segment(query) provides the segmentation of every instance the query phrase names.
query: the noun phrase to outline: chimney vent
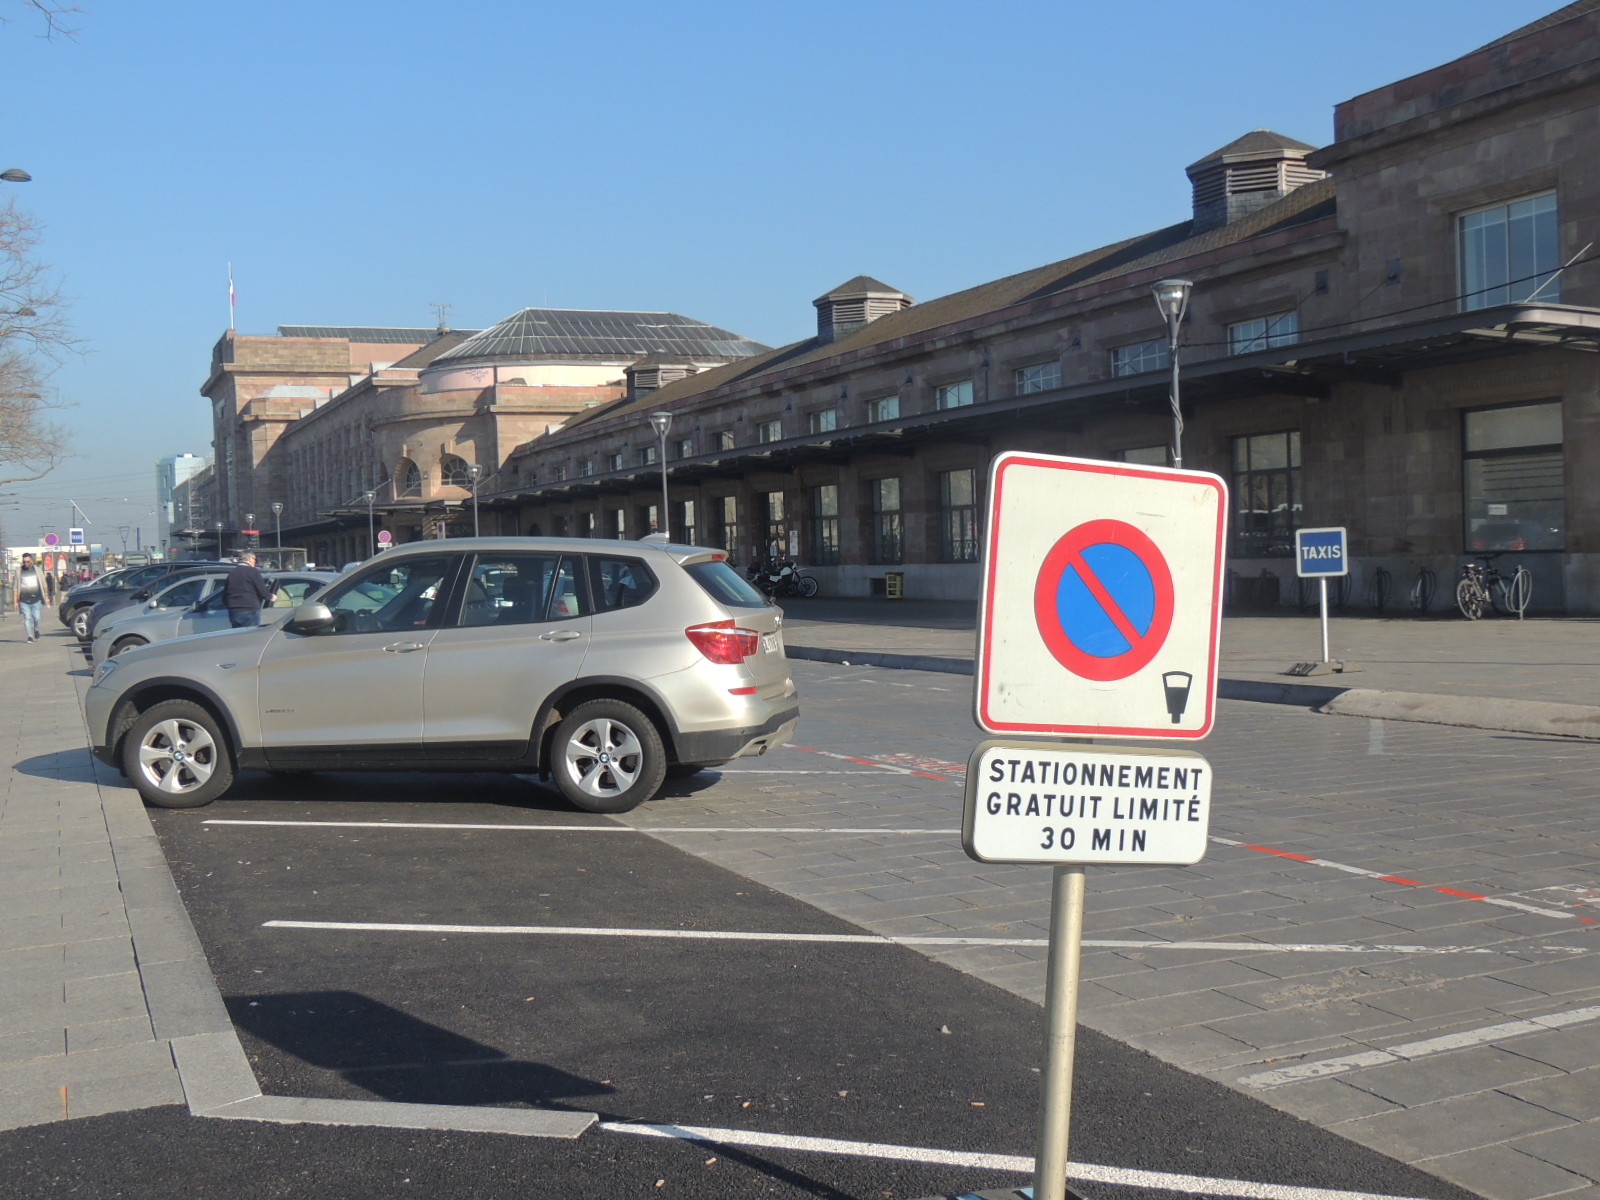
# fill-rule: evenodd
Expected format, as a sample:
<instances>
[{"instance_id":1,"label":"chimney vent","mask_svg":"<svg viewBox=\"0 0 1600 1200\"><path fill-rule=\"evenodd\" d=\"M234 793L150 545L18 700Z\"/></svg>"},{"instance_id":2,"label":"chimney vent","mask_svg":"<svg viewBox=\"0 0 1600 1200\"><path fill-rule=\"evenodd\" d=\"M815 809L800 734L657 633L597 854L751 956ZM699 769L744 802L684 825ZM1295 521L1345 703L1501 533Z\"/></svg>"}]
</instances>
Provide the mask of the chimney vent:
<instances>
[{"instance_id":1,"label":"chimney vent","mask_svg":"<svg viewBox=\"0 0 1600 1200\"><path fill-rule=\"evenodd\" d=\"M842 340L873 321L900 311L915 302L912 297L868 276L860 275L846 282L813 302L817 309L818 341L825 344Z\"/></svg>"},{"instance_id":2,"label":"chimney vent","mask_svg":"<svg viewBox=\"0 0 1600 1200\"><path fill-rule=\"evenodd\" d=\"M1315 147L1264 129L1256 129L1186 168L1193 187L1194 234L1226 225L1277 201L1299 187L1325 177L1325 172L1306 166L1305 158Z\"/></svg>"}]
</instances>

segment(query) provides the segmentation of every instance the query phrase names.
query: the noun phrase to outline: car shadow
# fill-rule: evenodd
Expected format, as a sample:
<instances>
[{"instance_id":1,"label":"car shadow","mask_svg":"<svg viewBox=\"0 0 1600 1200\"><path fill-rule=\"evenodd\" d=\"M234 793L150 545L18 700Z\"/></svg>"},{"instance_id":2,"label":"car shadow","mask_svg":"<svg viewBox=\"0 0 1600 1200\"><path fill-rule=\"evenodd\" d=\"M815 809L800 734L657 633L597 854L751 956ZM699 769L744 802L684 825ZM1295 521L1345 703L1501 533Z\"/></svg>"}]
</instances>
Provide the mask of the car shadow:
<instances>
[{"instance_id":1,"label":"car shadow","mask_svg":"<svg viewBox=\"0 0 1600 1200\"><path fill-rule=\"evenodd\" d=\"M546 1064L513 1060L500 1050L418 1018L363 995L348 990L231 996L224 999L236 1027L315 1068L333 1072L354 1086L383 1099L397 1102L467 1106L534 1106L544 1108L590 1110L580 1098L613 1095L615 1088Z\"/></svg>"},{"instance_id":2,"label":"car shadow","mask_svg":"<svg viewBox=\"0 0 1600 1200\"><path fill-rule=\"evenodd\" d=\"M12 771L31 777L58 781L92 784L103 781L96 774L95 761L87 748L77 745L23 759L13 764Z\"/></svg>"}]
</instances>

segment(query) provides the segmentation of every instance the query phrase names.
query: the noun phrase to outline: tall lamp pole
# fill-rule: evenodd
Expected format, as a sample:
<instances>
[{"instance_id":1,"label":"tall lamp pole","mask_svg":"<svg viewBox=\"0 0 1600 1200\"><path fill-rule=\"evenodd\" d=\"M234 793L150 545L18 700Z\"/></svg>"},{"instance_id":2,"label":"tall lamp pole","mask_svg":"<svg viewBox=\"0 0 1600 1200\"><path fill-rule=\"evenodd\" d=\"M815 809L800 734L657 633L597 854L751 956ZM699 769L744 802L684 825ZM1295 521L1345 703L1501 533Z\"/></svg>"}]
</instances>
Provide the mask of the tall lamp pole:
<instances>
[{"instance_id":1,"label":"tall lamp pole","mask_svg":"<svg viewBox=\"0 0 1600 1200\"><path fill-rule=\"evenodd\" d=\"M248 534L249 540L247 543L247 549L255 549L259 543L259 533L255 529L255 523L256 513L250 512L245 515L246 528L252 532Z\"/></svg>"},{"instance_id":2,"label":"tall lamp pole","mask_svg":"<svg viewBox=\"0 0 1600 1200\"><path fill-rule=\"evenodd\" d=\"M283 510L283 506L282 502L274 501L271 506L275 521L275 542L276 548L281 550L281 514Z\"/></svg>"},{"instance_id":3,"label":"tall lamp pole","mask_svg":"<svg viewBox=\"0 0 1600 1200\"><path fill-rule=\"evenodd\" d=\"M468 465L467 470L471 483L472 492L474 527L474 538L480 536L478 497L478 485L483 469L482 465L476 462Z\"/></svg>"},{"instance_id":4,"label":"tall lamp pole","mask_svg":"<svg viewBox=\"0 0 1600 1200\"><path fill-rule=\"evenodd\" d=\"M662 500L659 520L657 528L670 542L670 526L666 437L672 423L673 415L670 411L658 411L650 414L650 422L658 437L660 461Z\"/></svg>"},{"instance_id":5,"label":"tall lamp pole","mask_svg":"<svg viewBox=\"0 0 1600 1200\"><path fill-rule=\"evenodd\" d=\"M373 508L375 497L375 491L367 490L363 496L368 509L369 521L369 557L376 555L375 527Z\"/></svg>"},{"instance_id":6,"label":"tall lamp pole","mask_svg":"<svg viewBox=\"0 0 1600 1200\"><path fill-rule=\"evenodd\" d=\"M220 519L215 522L215 527L217 543L217 557L220 561L223 556L223 536L224 522Z\"/></svg>"},{"instance_id":7,"label":"tall lamp pole","mask_svg":"<svg viewBox=\"0 0 1600 1200\"><path fill-rule=\"evenodd\" d=\"M1182 468L1182 443L1183 423L1180 404L1179 375L1179 341L1181 326L1186 314L1193 287L1192 281L1182 279L1165 279L1152 285L1152 292L1159 309L1167 321L1169 361L1171 375L1169 397L1173 424L1172 447L1173 466Z\"/></svg>"}]
</instances>

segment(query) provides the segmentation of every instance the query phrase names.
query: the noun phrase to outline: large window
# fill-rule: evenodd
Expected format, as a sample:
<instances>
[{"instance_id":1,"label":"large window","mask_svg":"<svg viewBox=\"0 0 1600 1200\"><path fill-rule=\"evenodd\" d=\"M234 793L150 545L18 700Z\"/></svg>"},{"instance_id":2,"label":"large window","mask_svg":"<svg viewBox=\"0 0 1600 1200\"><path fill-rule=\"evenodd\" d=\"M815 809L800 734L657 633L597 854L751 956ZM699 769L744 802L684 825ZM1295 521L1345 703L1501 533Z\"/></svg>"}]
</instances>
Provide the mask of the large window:
<instances>
[{"instance_id":1,"label":"large window","mask_svg":"<svg viewBox=\"0 0 1600 1200\"><path fill-rule=\"evenodd\" d=\"M1061 386L1061 370L1059 362L1049 362L1020 368L1015 371L1015 393L1021 395L1042 392L1056 389Z\"/></svg>"},{"instance_id":2,"label":"large window","mask_svg":"<svg viewBox=\"0 0 1600 1200\"><path fill-rule=\"evenodd\" d=\"M1459 216L1461 308L1469 310L1526 300L1537 290L1540 301L1559 302L1559 279L1552 274L1560 265L1556 197L1554 192Z\"/></svg>"},{"instance_id":3,"label":"large window","mask_svg":"<svg viewBox=\"0 0 1600 1200\"><path fill-rule=\"evenodd\" d=\"M877 563L901 563L903 554L900 478L873 480L869 483L873 524L873 561Z\"/></svg>"},{"instance_id":4,"label":"large window","mask_svg":"<svg viewBox=\"0 0 1600 1200\"><path fill-rule=\"evenodd\" d=\"M978 548L976 493L976 472L970 468L939 473L940 488L941 562L977 562Z\"/></svg>"},{"instance_id":5,"label":"large window","mask_svg":"<svg viewBox=\"0 0 1600 1200\"><path fill-rule=\"evenodd\" d=\"M618 471L622 469L623 465L623 455L619 452L606 455L605 468L608 471Z\"/></svg>"},{"instance_id":6,"label":"large window","mask_svg":"<svg viewBox=\"0 0 1600 1200\"><path fill-rule=\"evenodd\" d=\"M814 411L808 414L808 431L813 434L836 431L838 414L837 409L830 408L822 410Z\"/></svg>"},{"instance_id":7,"label":"large window","mask_svg":"<svg viewBox=\"0 0 1600 1200\"><path fill-rule=\"evenodd\" d=\"M765 511L765 553L770 556L780 556L788 553L784 496L782 490L762 494Z\"/></svg>"},{"instance_id":8,"label":"large window","mask_svg":"<svg viewBox=\"0 0 1600 1200\"><path fill-rule=\"evenodd\" d=\"M682 543L689 545L697 544L696 502L691 499L680 502L677 506L678 510L677 526Z\"/></svg>"},{"instance_id":9,"label":"large window","mask_svg":"<svg viewBox=\"0 0 1600 1200\"><path fill-rule=\"evenodd\" d=\"M680 459L693 457L695 453L694 446L694 440L692 436L679 440L676 444L676 452L675 457Z\"/></svg>"},{"instance_id":10,"label":"large window","mask_svg":"<svg viewBox=\"0 0 1600 1200\"><path fill-rule=\"evenodd\" d=\"M403 490L402 495L409 496L421 495L423 483L422 473L416 463L408 459L401 462L400 476L403 481Z\"/></svg>"},{"instance_id":11,"label":"large window","mask_svg":"<svg viewBox=\"0 0 1600 1200\"><path fill-rule=\"evenodd\" d=\"M1300 432L1290 431L1233 438L1234 548L1240 557L1292 556L1295 533L1302 521Z\"/></svg>"},{"instance_id":12,"label":"large window","mask_svg":"<svg viewBox=\"0 0 1600 1200\"><path fill-rule=\"evenodd\" d=\"M1468 552L1564 550L1565 508L1562 410L1559 400L1540 403L1465 412L1463 416L1463 470L1465 539Z\"/></svg>"},{"instance_id":13,"label":"large window","mask_svg":"<svg viewBox=\"0 0 1600 1200\"><path fill-rule=\"evenodd\" d=\"M1112 373L1114 377L1135 375L1168 367L1168 343L1165 337L1153 340L1114 348L1111 353L1112 361Z\"/></svg>"},{"instance_id":14,"label":"large window","mask_svg":"<svg viewBox=\"0 0 1600 1200\"><path fill-rule=\"evenodd\" d=\"M717 526L715 533L717 544L727 553L730 558L736 561L738 556L739 530L736 496L725 496L711 501L712 510Z\"/></svg>"},{"instance_id":15,"label":"large window","mask_svg":"<svg viewBox=\"0 0 1600 1200\"><path fill-rule=\"evenodd\" d=\"M812 535L811 542L811 554L813 562L819 565L837 564L840 560L840 537L837 484L815 486L811 490Z\"/></svg>"},{"instance_id":16,"label":"large window","mask_svg":"<svg viewBox=\"0 0 1600 1200\"><path fill-rule=\"evenodd\" d=\"M782 424L780 418L758 423L758 441L763 444L772 443L782 440L783 436Z\"/></svg>"},{"instance_id":17,"label":"large window","mask_svg":"<svg viewBox=\"0 0 1600 1200\"><path fill-rule=\"evenodd\" d=\"M654 465L658 462L659 449L657 444L649 444L638 449L637 458L639 465L644 466Z\"/></svg>"},{"instance_id":18,"label":"large window","mask_svg":"<svg viewBox=\"0 0 1600 1200\"><path fill-rule=\"evenodd\" d=\"M716 443L718 451L730 451L735 449L735 435L733 429L720 430L716 435Z\"/></svg>"},{"instance_id":19,"label":"large window","mask_svg":"<svg viewBox=\"0 0 1600 1200\"><path fill-rule=\"evenodd\" d=\"M898 394L874 399L867 402L867 421L871 423L897 419L900 414Z\"/></svg>"},{"instance_id":20,"label":"large window","mask_svg":"<svg viewBox=\"0 0 1600 1200\"><path fill-rule=\"evenodd\" d=\"M467 463L461 457L447 454L441 461L441 485L463 488L471 488L472 482Z\"/></svg>"},{"instance_id":21,"label":"large window","mask_svg":"<svg viewBox=\"0 0 1600 1200\"><path fill-rule=\"evenodd\" d=\"M1288 312L1230 324L1227 328L1229 354L1242 354L1294 344L1298 341L1298 312Z\"/></svg>"},{"instance_id":22,"label":"large window","mask_svg":"<svg viewBox=\"0 0 1600 1200\"><path fill-rule=\"evenodd\" d=\"M969 379L939 386L936 390L936 407L941 410L952 409L972 405L974 401L973 382Z\"/></svg>"}]
</instances>

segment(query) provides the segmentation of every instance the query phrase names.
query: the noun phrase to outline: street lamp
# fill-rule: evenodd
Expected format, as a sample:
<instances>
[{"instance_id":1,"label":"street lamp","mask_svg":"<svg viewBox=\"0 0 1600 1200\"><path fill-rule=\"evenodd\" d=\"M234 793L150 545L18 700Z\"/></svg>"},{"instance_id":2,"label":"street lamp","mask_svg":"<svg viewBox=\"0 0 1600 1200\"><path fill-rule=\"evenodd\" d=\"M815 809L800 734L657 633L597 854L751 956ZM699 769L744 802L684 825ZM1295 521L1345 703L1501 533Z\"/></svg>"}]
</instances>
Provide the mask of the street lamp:
<instances>
[{"instance_id":1,"label":"street lamp","mask_svg":"<svg viewBox=\"0 0 1600 1200\"><path fill-rule=\"evenodd\" d=\"M368 509L369 521L369 557L376 555L375 528L373 510L375 498L375 491L367 490L363 496Z\"/></svg>"},{"instance_id":2,"label":"street lamp","mask_svg":"<svg viewBox=\"0 0 1600 1200\"><path fill-rule=\"evenodd\" d=\"M482 465L478 463L471 463L467 468L471 483L473 506L474 528L474 538L480 536L479 523L478 496L478 484L483 471Z\"/></svg>"},{"instance_id":3,"label":"street lamp","mask_svg":"<svg viewBox=\"0 0 1600 1200\"><path fill-rule=\"evenodd\" d=\"M259 543L259 535L255 528L256 513L248 511L245 515L245 526L249 540L247 544L247 549L254 549Z\"/></svg>"},{"instance_id":4,"label":"street lamp","mask_svg":"<svg viewBox=\"0 0 1600 1200\"><path fill-rule=\"evenodd\" d=\"M666 438L674 415L668 411L658 411L651 414L649 420L659 439L662 499L658 529L670 542L670 530Z\"/></svg>"},{"instance_id":5,"label":"street lamp","mask_svg":"<svg viewBox=\"0 0 1600 1200\"><path fill-rule=\"evenodd\" d=\"M1193 286L1191 281L1183 279L1165 279L1152 284L1152 294L1168 325L1169 362L1171 374L1169 397L1173 423L1172 450L1173 466L1181 468L1183 423L1180 406L1179 377L1179 357L1178 352L1180 328L1186 314Z\"/></svg>"},{"instance_id":6,"label":"street lamp","mask_svg":"<svg viewBox=\"0 0 1600 1200\"><path fill-rule=\"evenodd\" d=\"M12 167L0 172L0 180L16 183L28 182L32 181L32 176L23 169Z\"/></svg>"},{"instance_id":7,"label":"street lamp","mask_svg":"<svg viewBox=\"0 0 1600 1200\"><path fill-rule=\"evenodd\" d=\"M224 522L220 519L214 522L217 542L217 557L220 561L223 555L223 536Z\"/></svg>"},{"instance_id":8,"label":"street lamp","mask_svg":"<svg viewBox=\"0 0 1600 1200\"><path fill-rule=\"evenodd\" d=\"M126 542L132 528L126 524L118 527L119 536L121 541L124 558L126 558Z\"/></svg>"},{"instance_id":9,"label":"street lamp","mask_svg":"<svg viewBox=\"0 0 1600 1200\"><path fill-rule=\"evenodd\" d=\"M275 519L275 540L276 548L281 549L281 515L284 506L281 502L273 501L270 506Z\"/></svg>"}]
</instances>

